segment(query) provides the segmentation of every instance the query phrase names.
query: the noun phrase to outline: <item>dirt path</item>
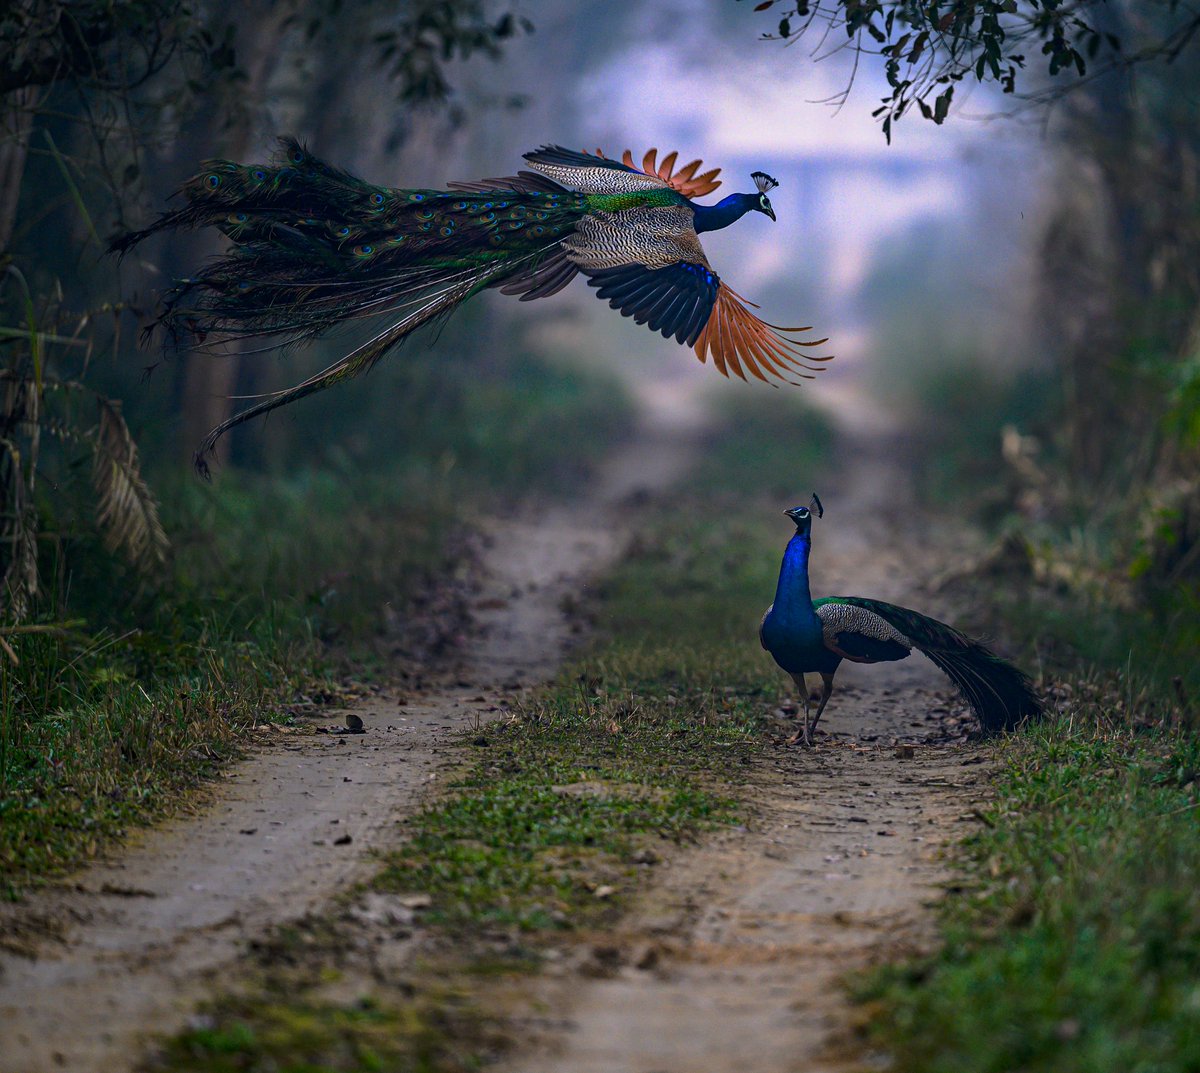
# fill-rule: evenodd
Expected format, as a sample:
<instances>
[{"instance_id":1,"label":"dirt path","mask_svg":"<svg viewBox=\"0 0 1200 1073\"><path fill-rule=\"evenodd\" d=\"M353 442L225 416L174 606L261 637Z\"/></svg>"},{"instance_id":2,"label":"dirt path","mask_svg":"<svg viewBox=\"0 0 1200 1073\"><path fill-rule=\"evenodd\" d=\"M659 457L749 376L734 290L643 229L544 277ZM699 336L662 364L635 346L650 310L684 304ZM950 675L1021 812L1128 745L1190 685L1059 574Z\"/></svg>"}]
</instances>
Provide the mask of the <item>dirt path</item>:
<instances>
[{"instance_id":1,"label":"dirt path","mask_svg":"<svg viewBox=\"0 0 1200 1073\"><path fill-rule=\"evenodd\" d=\"M686 468L703 417L690 392L666 383L648 391L643 431L579 500L526 519L498 521L489 528L488 587L478 602L479 635L470 642L456 685L406 699L383 695L358 710L369 732L359 736L284 736L233 770L203 812L148 833L116 857L15 911L65 925L60 942L42 942L36 958L0 955L0 1073L129 1069L141 1059L145 1038L176 1030L204 996L231 986L239 953L270 928L317 909L369 869L369 852L393 845L395 827L452 758L451 732L489 716L498 700L544 680L559 663L570 636L561 600L617 555L625 535L622 506L639 492L664 488ZM534 987L532 1006L515 995L516 1033L521 1042L505 1068L514 1073L704 1073L848 1070L847 1028L853 1017L837 981L846 972L927 940L928 905L946 876L941 849L962 830L981 791L977 750L923 740L946 696L941 675L917 658L900 664L846 669L822 726L828 735L816 751L777 749L750 786L750 823L656 865L653 888L614 933L564 945ZM814 587L818 592L858 592L940 610L913 591L911 578L934 573L909 515L902 474L879 438L845 453L859 461L825 500L830 510L815 532ZM911 752L895 748L897 739L917 742Z\"/></svg>"},{"instance_id":2,"label":"dirt path","mask_svg":"<svg viewBox=\"0 0 1200 1073\"><path fill-rule=\"evenodd\" d=\"M570 635L561 600L616 555L624 538L621 505L632 496L669 485L687 465L692 435L702 412L665 384L646 390L646 419L635 441L611 460L588 497L523 521L497 521L488 529L487 582L477 613L479 634L469 645L455 686L408 699L386 694L357 709L368 733L351 736L283 736L233 768L201 813L146 832L107 862L88 869L73 882L39 892L31 904L5 910L9 923L25 923L31 932L59 932L59 940L34 942L35 957L0 954L0 1073L41 1073L55 1069L113 1073L138 1063L144 1038L180 1027L198 999L229 982L228 970L246 944L274 926L314 910L365 872L372 852L392 844L397 820L413 809L447 757L452 733L495 710L496 699L543 681L559 663Z\"/></svg>"},{"instance_id":3,"label":"dirt path","mask_svg":"<svg viewBox=\"0 0 1200 1073\"><path fill-rule=\"evenodd\" d=\"M771 1073L863 1069L849 1028L855 1017L839 982L847 971L906 954L929 940L929 906L947 875L942 853L947 842L962 833L982 792L980 749L925 741L946 698L946 682L919 656L901 664L845 669L823 726L829 733L817 750L780 749L752 792L750 829L728 833L665 863L652 893L613 935L589 939L590 949L564 949L533 1003L548 1013L526 1022L528 1045L503 1067L513 1073ZM903 522L904 474L889 463L886 445L875 439L853 454L861 460L827 497L828 517L815 525L813 568L815 592L864 594L916 603L911 578L932 573L915 533Z\"/></svg>"}]
</instances>

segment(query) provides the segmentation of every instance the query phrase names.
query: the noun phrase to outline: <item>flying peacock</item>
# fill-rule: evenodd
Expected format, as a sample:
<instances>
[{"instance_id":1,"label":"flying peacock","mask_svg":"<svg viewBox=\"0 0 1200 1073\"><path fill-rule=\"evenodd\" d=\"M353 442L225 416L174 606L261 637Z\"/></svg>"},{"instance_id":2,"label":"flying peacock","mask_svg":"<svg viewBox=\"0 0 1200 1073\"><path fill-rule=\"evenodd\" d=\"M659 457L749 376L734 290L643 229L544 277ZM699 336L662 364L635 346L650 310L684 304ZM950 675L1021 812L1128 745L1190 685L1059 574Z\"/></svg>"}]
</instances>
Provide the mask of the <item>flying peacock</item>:
<instances>
[{"instance_id":1,"label":"flying peacock","mask_svg":"<svg viewBox=\"0 0 1200 1073\"><path fill-rule=\"evenodd\" d=\"M890 662L906 658L914 648L923 653L953 681L968 701L986 734L1012 729L1026 719L1042 714L1042 706L1024 673L983 645L945 624L910 609L863 597L832 597L811 599L808 568L813 513L822 518L823 508L815 493L808 507L798 506L784 512L797 526L786 548L780 571L775 599L764 615L760 629L761 644L795 681L805 705L805 725L787 744L801 740L811 746L813 733L833 691L834 674L843 659L858 663ZM803 674L819 673L824 685L816 714L810 718L810 701Z\"/></svg>"},{"instance_id":2,"label":"flying peacock","mask_svg":"<svg viewBox=\"0 0 1200 1073\"><path fill-rule=\"evenodd\" d=\"M311 339L336 326L366 317L386 317L382 330L321 372L234 415L211 431L195 455L200 471L219 438L236 425L368 370L420 326L444 316L484 289L494 287L525 302L554 295L582 273L601 299L642 325L694 348L702 363L709 357L723 375L809 379L829 359L804 353L826 341L797 338L811 328L784 328L766 323L712 270L697 235L726 227L753 210L776 219L767 193L779 184L762 171L752 173L756 192L731 194L713 206L694 201L718 188L718 169L700 173L700 160L678 167L674 151L660 161L652 149L637 167L628 149L621 160L549 145L524 155L530 169L513 176L450 184L447 190L376 187L319 160L294 140L282 139L280 155L271 166L211 161L180 190L184 203L147 228L118 238L112 249L122 254L153 233L172 228L215 227L230 241L225 253L166 293L160 322L175 341L261 337L275 346Z\"/></svg>"}]
</instances>

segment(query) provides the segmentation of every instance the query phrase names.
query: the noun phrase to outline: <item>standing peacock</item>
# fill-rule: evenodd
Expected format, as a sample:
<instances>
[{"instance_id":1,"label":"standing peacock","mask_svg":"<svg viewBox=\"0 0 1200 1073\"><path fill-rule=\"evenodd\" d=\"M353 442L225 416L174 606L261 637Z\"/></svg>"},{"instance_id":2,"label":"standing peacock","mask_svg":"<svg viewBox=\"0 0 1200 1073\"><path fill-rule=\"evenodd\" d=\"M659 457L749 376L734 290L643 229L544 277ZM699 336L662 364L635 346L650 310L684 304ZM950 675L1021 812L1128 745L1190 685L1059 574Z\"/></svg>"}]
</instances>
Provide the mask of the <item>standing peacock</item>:
<instances>
[{"instance_id":1,"label":"standing peacock","mask_svg":"<svg viewBox=\"0 0 1200 1073\"><path fill-rule=\"evenodd\" d=\"M199 470L222 434L239 424L367 370L420 326L447 314L490 286L526 301L554 295L581 273L611 307L708 357L723 374L809 378L828 357L804 358L803 349L826 341L794 338L809 328L782 328L765 323L712 271L697 234L727 227L752 210L776 219L767 194L778 183L763 172L752 173L757 192L732 194L713 206L692 200L716 189L718 169L699 174L700 160L676 169L676 152L659 161L651 149L638 168L627 150L622 161L548 145L524 155L530 169L515 176L451 184L448 190L395 189L372 185L318 160L293 140L283 139L279 159L269 167L212 160L180 190L185 203L146 229L119 238L112 248L122 254L155 231L214 226L231 242L225 253L167 293L161 322L171 337L268 337L272 346L312 339L329 329L363 317L387 317L386 327L320 373L237 414L210 431L195 457Z\"/></svg>"},{"instance_id":2,"label":"standing peacock","mask_svg":"<svg viewBox=\"0 0 1200 1073\"><path fill-rule=\"evenodd\" d=\"M985 733L1011 729L1025 720L1043 713L1027 675L983 645L945 624L914 611L877 600L860 597L832 597L811 599L808 568L813 510L822 518L823 507L814 493L809 507L797 507L784 511L797 527L784 553L774 602L764 615L760 629L761 644L794 680L805 703L805 725L787 744L803 739L807 746L831 696L834 676L843 658L859 664L904 660L915 647L951 678L969 702ZM819 672L824 686L816 714L810 718L810 701L803 674Z\"/></svg>"}]
</instances>

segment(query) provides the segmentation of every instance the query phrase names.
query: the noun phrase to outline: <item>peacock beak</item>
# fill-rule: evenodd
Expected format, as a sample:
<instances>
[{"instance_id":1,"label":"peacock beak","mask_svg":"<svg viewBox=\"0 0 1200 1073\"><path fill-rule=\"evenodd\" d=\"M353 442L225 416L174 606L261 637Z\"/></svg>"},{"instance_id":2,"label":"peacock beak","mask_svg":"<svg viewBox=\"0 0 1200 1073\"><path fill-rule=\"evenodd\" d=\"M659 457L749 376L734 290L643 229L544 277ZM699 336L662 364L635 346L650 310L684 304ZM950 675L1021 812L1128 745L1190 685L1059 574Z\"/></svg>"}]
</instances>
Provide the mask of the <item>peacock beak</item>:
<instances>
[{"instance_id":1,"label":"peacock beak","mask_svg":"<svg viewBox=\"0 0 1200 1073\"><path fill-rule=\"evenodd\" d=\"M765 214L769 216L772 221L776 221L776 216L774 212L772 207L767 206L762 209Z\"/></svg>"}]
</instances>

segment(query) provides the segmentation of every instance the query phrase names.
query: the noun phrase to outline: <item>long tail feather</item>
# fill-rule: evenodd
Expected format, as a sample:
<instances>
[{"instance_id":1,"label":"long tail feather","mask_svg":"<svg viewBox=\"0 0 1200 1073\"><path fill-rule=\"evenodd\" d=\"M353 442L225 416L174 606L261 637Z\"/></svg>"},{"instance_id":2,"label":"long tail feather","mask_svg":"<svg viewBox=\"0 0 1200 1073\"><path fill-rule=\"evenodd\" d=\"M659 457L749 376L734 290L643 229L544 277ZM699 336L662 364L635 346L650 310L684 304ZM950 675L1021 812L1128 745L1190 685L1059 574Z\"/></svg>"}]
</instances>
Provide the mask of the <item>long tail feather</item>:
<instances>
[{"instance_id":1,"label":"long tail feather","mask_svg":"<svg viewBox=\"0 0 1200 1073\"><path fill-rule=\"evenodd\" d=\"M1033 690L1031 679L1016 666L993 652L986 646L946 624L912 610L880 601L857 597L836 597L838 601L863 607L879 615L903 634L954 682L972 708L984 732L990 734L1014 729L1027 720L1041 717L1045 708Z\"/></svg>"},{"instance_id":2,"label":"long tail feather","mask_svg":"<svg viewBox=\"0 0 1200 1073\"><path fill-rule=\"evenodd\" d=\"M158 322L170 341L203 347L233 339L266 338L272 348L311 340L335 327L368 317L399 317L345 357L304 382L269 397L214 428L195 454L197 469L207 473L209 455L222 434L252 418L365 372L422 325L443 317L484 288L512 283L517 293L529 299L551 293L570 282L575 268L561 259L559 242L587 211L585 199L534 173L464 185L454 190L409 190L375 186L317 159L294 140L284 139L276 162L263 166L212 160L180 190L184 203L145 229L119 238L111 248L122 255L156 231L214 226L230 241L226 251L168 293Z\"/></svg>"},{"instance_id":3,"label":"long tail feather","mask_svg":"<svg viewBox=\"0 0 1200 1073\"><path fill-rule=\"evenodd\" d=\"M220 439L231 429L273 410L318 392L367 371L391 349L422 325L438 317L447 315L478 290L477 286L469 289L448 290L431 298L407 316L322 371L291 388L277 393L222 422L208 433L193 456L193 462L198 472L207 479L210 475L209 459Z\"/></svg>"}]
</instances>

